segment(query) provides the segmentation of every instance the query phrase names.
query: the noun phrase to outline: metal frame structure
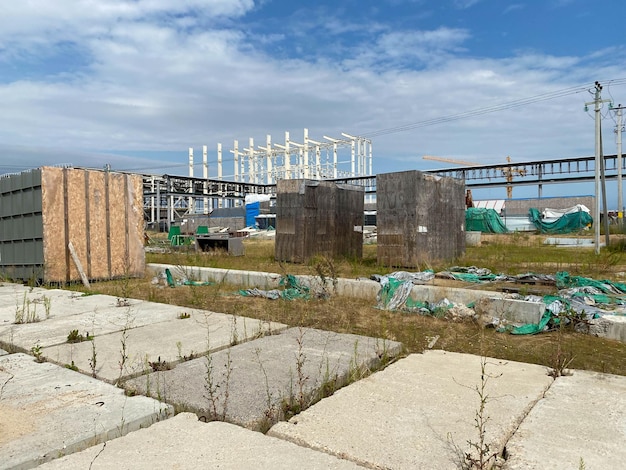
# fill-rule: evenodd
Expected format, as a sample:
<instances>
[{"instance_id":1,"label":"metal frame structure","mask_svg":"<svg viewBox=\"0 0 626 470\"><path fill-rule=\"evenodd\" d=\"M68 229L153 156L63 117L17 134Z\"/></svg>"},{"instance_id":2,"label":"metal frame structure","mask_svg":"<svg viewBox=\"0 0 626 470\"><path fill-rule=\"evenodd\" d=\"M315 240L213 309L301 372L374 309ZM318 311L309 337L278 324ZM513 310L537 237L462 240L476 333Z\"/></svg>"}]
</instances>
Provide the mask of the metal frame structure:
<instances>
[{"instance_id":1,"label":"metal frame structure","mask_svg":"<svg viewBox=\"0 0 626 470\"><path fill-rule=\"evenodd\" d=\"M144 207L147 220L152 223L167 222L168 227L173 222L191 214L203 213L195 210L199 200L203 200L205 211L208 215L206 200L213 208L243 206L246 194L262 194L275 196L276 187L275 183L268 184L238 181L228 181L211 178L201 178L166 175L160 176L144 175ZM538 197L542 198L542 188L544 184L562 184L594 181L595 165L595 156L564 159L558 159L487 165L467 166L424 171L433 174L465 179L467 188L478 188L537 185L538 189ZM366 197L374 199L376 191L376 175L329 178L329 180L339 183L364 186ZM606 180L618 179L618 161L621 160L623 171L626 159L618 159L618 155L608 155L603 157L605 162L604 168ZM507 170L523 171L525 176L516 178L512 183L507 177Z\"/></svg>"}]
</instances>

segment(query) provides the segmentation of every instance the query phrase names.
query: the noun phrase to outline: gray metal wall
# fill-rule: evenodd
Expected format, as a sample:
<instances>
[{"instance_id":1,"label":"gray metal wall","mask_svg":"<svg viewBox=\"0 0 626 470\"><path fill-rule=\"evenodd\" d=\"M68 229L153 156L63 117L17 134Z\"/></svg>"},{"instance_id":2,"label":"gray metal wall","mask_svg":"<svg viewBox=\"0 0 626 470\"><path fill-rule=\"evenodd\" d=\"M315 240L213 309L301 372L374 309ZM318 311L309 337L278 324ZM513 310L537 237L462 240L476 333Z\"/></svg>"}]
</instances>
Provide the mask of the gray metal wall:
<instances>
[{"instance_id":1,"label":"gray metal wall","mask_svg":"<svg viewBox=\"0 0 626 470\"><path fill-rule=\"evenodd\" d=\"M282 261L303 262L315 255L341 256L361 258L363 246L362 230L363 222L364 188L350 185L341 185L326 181L298 180L278 180L277 185L275 258Z\"/></svg>"},{"instance_id":2,"label":"gray metal wall","mask_svg":"<svg viewBox=\"0 0 626 470\"><path fill-rule=\"evenodd\" d=\"M41 277L44 261L42 207L41 171L39 169L0 177L0 272L12 278L26 279L36 279Z\"/></svg>"},{"instance_id":3,"label":"gray metal wall","mask_svg":"<svg viewBox=\"0 0 626 470\"><path fill-rule=\"evenodd\" d=\"M432 262L452 260L465 252L465 184L463 180L446 177L439 177L417 171L402 172L377 175L377 217L378 263L384 265L424 269Z\"/></svg>"}]
</instances>

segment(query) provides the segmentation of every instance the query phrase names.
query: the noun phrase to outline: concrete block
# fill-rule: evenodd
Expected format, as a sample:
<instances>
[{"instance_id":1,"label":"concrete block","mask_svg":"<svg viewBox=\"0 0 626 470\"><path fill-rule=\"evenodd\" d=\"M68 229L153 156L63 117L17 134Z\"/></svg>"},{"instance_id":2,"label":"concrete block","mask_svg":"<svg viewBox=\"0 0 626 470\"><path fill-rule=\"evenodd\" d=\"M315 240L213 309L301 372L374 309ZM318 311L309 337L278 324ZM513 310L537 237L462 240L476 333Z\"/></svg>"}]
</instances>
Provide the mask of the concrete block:
<instances>
[{"instance_id":1,"label":"concrete block","mask_svg":"<svg viewBox=\"0 0 626 470\"><path fill-rule=\"evenodd\" d=\"M228 421L252 429L261 429L282 416L283 404L293 398L294 406L302 393L302 402L306 405L325 387L335 384L342 385L350 373L354 373L361 367L374 367L383 355L394 357L401 352L401 343L355 335L342 334L306 328L291 328L277 335L266 336L210 355L210 366L206 357L182 363L171 370L154 373L128 381L125 385L140 392L158 396L182 410L193 411L209 420L216 414ZM215 390L214 400L210 398L207 389L209 378ZM207 374L207 367L211 368L211 374Z\"/></svg>"},{"instance_id":2,"label":"concrete block","mask_svg":"<svg viewBox=\"0 0 626 470\"><path fill-rule=\"evenodd\" d=\"M592 335L624 342L626 342L626 316L610 315L605 315L596 319L590 320L588 333Z\"/></svg>"},{"instance_id":3,"label":"concrete block","mask_svg":"<svg viewBox=\"0 0 626 470\"><path fill-rule=\"evenodd\" d=\"M204 355L210 350L215 351L225 348L235 341L243 342L268 333L276 333L287 327L282 324L213 312L186 310L190 318L171 320L95 336L93 343L89 341L72 344L61 344L43 349L43 354L47 359L62 365L74 363L81 372L91 375L92 371L90 362L95 347L97 364L96 373L98 378L112 383L152 371L150 363L165 362L172 366L187 357ZM126 359L121 370L122 341L124 341ZM172 305L171 310L178 309Z\"/></svg>"},{"instance_id":4,"label":"concrete block","mask_svg":"<svg viewBox=\"0 0 626 470\"><path fill-rule=\"evenodd\" d=\"M116 469L123 470L151 470L157 468L185 468L189 469L216 468L227 470L253 469L316 470L326 469L333 470L356 470L360 468L351 462L343 460L230 424L221 422L201 423L195 415L188 413L181 413L175 417L109 442L106 447L95 446L76 454L61 458L41 466L41 470L65 470L69 468L100 470Z\"/></svg>"},{"instance_id":5,"label":"concrete block","mask_svg":"<svg viewBox=\"0 0 626 470\"><path fill-rule=\"evenodd\" d=\"M423 354L415 354L401 360L378 372L339 391L286 422L276 423L267 434L347 459L369 468L415 469L446 469L457 468L463 453L469 451L468 441L477 442L478 433L473 423L480 404L480 398L476 390L481 382L481 358L477 356L439 351L428 351ZM490 417L486 427L486 439L493 451L500 452L528 411L543 395L553 381L547 374L545 367L488 358L485 372L490 375L485 388L487 396L486 415Z\"/></svg>"},{"instance_id":6,"label":"concrete block","mask_svg":"<svg viewBox=\"0 0 626 470\"><path fill-rule=\"evenodd\" d=\"M626 377L575 370L572 376L558 377L542 400L538 402L521 424L506 446L508 458L504 468L508 470L528 470L541 468L559 470L579 469L582 460L586 469L622 469L626 460L626 448L624 444L626 437Z\"/></svg>"},{"instance_id":7,"label":"concrete block","mask_svg":"<svg viewBox=\"0 0 626 470\"><path fill-rule=\"evenodd\" d=\"M530 302L521 300L487 297L476 300L475 310L478 315L486 315L507 320L514 323L529 324L538 324L542 317L545 311L545 304L537 302Z\"/></svg>"},{"instance_id":8,"label":"concrete block","mask_svg":"<svg viewBox=\"0 0 626 470\"><path fill-rule=\"evenodd\" d=\"M173 410L170 406L143 396L127 397L122 390L65 368L48 363L36 363L32 357L24 354L13 354L0 357L0 386L3 386L0 407L2 422L0 429L0 469L28 469L50 460L75 452L149 425L172 414Z\"/></svg>"}]
</instances>

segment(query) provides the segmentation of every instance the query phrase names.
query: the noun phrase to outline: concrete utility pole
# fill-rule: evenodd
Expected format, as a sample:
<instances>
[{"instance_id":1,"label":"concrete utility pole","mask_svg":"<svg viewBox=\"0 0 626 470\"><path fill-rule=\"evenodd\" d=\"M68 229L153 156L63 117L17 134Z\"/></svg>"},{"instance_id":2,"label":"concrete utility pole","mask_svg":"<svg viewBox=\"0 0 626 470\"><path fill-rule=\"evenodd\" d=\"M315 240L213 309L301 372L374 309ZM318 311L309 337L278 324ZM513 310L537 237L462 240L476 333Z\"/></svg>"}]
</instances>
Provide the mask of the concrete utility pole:
<instances>
[{"instance_id":1,"label":"concrete utility pole","mask_svg":"<svg viewBox=\"0 0 626 470\"><path fill-rule=\"evenodd\" d=\"M622 184L622 131L624 130L622 122L622 111L623 109L620 103L616 109L617 120L615 132L617 137L616 139L617 149L617 163L618 185L618 223L623 226L623 216L624 212Z\"/></svg>"},{"instance_id":2,"label":"concrete utility pole","mask_svg":"<svg viewBox=\"0 0 626 470\"><path fill-rule=\"evenodd\" d=\"M594 229L595 234L594 238L595 248L595 253L600 254L600 225L599 221L600 215L600 201L601 197L600 186L600 174L603 167L601 159L603 158L601 144L601 104L605 102L610 102L610 100L602 100L601 95L602 85L596 80L595 85L594 101L585 103L585 107L591 104L594 104L595 120L595 217L599 220L594 220Z\"/></svg>"}]
</instances>

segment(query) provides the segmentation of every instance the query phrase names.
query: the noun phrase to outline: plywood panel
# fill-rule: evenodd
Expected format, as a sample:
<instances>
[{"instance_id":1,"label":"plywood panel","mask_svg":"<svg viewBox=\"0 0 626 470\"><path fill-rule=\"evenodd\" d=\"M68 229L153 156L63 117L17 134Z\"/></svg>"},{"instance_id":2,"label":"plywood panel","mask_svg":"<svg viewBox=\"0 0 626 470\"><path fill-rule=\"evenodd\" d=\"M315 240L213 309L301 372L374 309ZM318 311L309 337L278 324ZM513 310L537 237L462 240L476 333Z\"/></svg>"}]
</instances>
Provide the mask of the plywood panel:
<instances>
[{"instance_id":1,"label":"plywood panel","mask_svg":"<svg viewBox=\"0 0 626 470\"><path fill-rule=\"evenodd\" d=\"M44 262L44 280L55 282L64 282L66 278L65 243L65 214L63 176L61 168L47 167L42 167L41 171L42 179L42 211Z\"/></svg>"},{"instance_id":2,"label":"plywood panel","mask_svg":"<svg viewBox=\"0 0 626 470\"><path fill-rule=\"evenodd\" d=\"M145 261L143 245L143 189L141 176L90 170L43 167L42 172L42 208L45 272L45 280L52 282L79 281L80 276L74 264L67 254L67 243L71 241L82 265L90 279L104 279L127 276L142 276L145 269Z\"/></svg>"},{"instance_id":3,"label":"plywood panel","mask_svg":"<svg viewBox=\"0 0 626 470\"><path fill-rule=\"evenodd\" d=\"M105 186L105 172L100 172L92 171L88 173L89 199L89 212L90 254L87 267L88 275L91 279L105 279L109 278L109 273L107 253L106 209Z\"/></svg>"},{"instance_id":4,"label":"plywood panel","mask_svg":"<svg viewBox=\"0 0 626 470\"><path fill-rule=\"evenodd\" d=\"M86 219L86 207L88 203L89 195L86 190L85 179L85 170L79 169L66 169L66 190L67 210L66 212L68 216L66 224L68 229L66 243L71 242L83 268L87 265L87 248L88 226ZM80 279L80 274L75 264L72 259L66 257L69 269L69 280L75 280Z\"/></svg>"},{"instance_id":5,"label":"plywood panel","mask_svg":"<svg viewBox=\"0 0 626 470\"><path fill-rule=\"evenodd\" d=\"M136 276L143 276L145 269L144 228L143 193L143 179L138 175L126 175L127 205L127 213L128 249L131 273Z\"/></svg>"}]
</instances>

